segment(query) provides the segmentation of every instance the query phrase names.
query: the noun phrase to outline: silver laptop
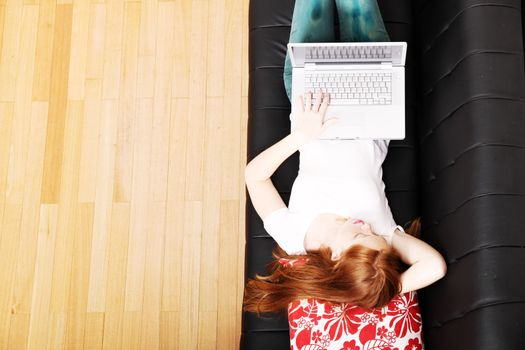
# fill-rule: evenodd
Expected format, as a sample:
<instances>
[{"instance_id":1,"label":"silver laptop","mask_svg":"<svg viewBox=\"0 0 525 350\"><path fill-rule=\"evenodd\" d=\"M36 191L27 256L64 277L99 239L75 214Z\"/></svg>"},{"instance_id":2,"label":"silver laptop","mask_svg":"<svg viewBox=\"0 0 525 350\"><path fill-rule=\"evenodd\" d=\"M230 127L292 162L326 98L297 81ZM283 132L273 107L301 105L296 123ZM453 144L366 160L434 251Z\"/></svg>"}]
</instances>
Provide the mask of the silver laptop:
<instances>
[{"instance_id":1,"label":"silver laptop","mask_svg":"<svg viewBox=\"0 0 525 350\"><path fill-rule=\"evenodd\" d=\"M325 115L325 120L335 117L340 118L340 122L327 129L319 138L331 140L342 139L405 139L405 63L407 46L406 42L321 42L317 43L288 43L288 49L293 69L292 84L292 100L291 131L295 129L296 122L294 117L297 98L301 94L305 104L307 90L313 91L312 104L319 89L330 94L330 103Z\"/></svg>"}]
</instances>

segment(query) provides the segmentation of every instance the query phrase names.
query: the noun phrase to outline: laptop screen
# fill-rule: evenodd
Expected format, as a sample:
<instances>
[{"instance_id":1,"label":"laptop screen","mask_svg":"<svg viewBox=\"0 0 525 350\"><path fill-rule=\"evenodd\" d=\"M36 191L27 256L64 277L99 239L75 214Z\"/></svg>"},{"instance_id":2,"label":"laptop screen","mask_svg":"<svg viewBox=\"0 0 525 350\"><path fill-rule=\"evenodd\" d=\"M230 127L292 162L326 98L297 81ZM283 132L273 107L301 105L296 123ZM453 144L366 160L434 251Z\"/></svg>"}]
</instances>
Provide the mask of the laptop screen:
<instances>
[{"instance_id":1,"label":"laptop screen","mask_svg":"<svg viewBox=\"0 0 525 350\"><path fill-rule=\"evenodd\" d=\"M390 62L393 65L404 65L406 54L406 42L357 42L353 43L347 42L339 42L335 43L289 43L287 48L292 50L291 57L293 66L300 67L309 62L324 63L336 62L341 63L363 63L367 62L372 63Z\"/></svg>"}]
</instances>

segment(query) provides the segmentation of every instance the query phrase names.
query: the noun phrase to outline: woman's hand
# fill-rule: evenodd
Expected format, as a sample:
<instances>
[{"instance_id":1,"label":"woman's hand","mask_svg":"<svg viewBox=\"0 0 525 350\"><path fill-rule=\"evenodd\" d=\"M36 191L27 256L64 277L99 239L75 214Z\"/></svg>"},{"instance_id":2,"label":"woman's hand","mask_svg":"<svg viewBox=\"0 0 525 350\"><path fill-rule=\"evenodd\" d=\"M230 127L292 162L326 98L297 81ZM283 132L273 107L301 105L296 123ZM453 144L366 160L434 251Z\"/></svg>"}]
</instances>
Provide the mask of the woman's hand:
<instances>
[{"instance_id":1,"label":"woman's hand","mask_svg":"<svg viewBox=\"0 0 525 350\"><path fill-rule=\"evenodd\" d=\"M328 128L335 124L339 121L339 118L333 118L323 122L324 117L329 103L329 94L322 93L319 88L319 92L312 106L312 94L310 90L306 95L306 107L303 102L303 96L301 95L297 98L298 108L295 109L299 115L297 115L297 125L293 133L296 133L302 136L306 142L316 138ZM321 103L321 97L323 98Z\"/></svg>"}]
</instances>

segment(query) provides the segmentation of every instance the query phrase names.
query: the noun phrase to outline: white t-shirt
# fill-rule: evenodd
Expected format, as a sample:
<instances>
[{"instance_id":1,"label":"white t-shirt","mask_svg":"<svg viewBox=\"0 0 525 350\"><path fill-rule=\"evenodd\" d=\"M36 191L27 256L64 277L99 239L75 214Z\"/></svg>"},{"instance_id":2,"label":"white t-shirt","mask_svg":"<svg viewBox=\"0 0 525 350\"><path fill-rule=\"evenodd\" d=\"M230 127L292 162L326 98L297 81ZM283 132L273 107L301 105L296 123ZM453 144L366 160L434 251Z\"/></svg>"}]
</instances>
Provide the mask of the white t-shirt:
<instances>
[{"instance_id":1,"label":"white t-shirt","mask_svg":"<svg viewBox=\"0 0 525 350\"><path fill-rule=\"evenodd\" d=\"M313 220L321 213L332 213L347 217L357 218L369 223L375 233L383 236L391 246L392 235L396 228L404 232L403 228L395 223L384 191L385 187L382 177L382 164L387 154L389 140L325 140L315 139L300 147L300 158L298 175L293 183L288 208L281 208L267 215L263 221L264 227L268 233L289 255L306 255L304 244L305 235Z\"/></svg>"}]
</instances>

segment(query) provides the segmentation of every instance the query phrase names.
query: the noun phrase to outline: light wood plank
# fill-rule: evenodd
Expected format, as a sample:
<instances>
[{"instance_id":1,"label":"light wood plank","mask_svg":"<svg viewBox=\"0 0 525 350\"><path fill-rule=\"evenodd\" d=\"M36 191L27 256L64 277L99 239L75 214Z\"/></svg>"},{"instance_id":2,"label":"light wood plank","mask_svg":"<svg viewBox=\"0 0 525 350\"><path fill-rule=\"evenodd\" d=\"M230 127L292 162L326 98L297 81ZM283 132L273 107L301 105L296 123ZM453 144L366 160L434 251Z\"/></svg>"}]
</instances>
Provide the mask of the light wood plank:
<instances>
[{"instance_id":1,"label":"light wood plank","mask_svg":"<svg viewBox=\"0 0 525 350\"><path fill-rule=\"evenodd\" d=\"M166 311L167 312L162 311L161 314L161 335L160 350L168 350L175 349L177 345L177 340L179 337L178 331L179 325L179 316L178 312Z\"/></svg>"},{"instance_id":2,"label":"light wood plank","mask_svg":"<svg viewBox=\"0 0 525 350\"><path fill-rule=\"evenodd\" d=\"M166 202L153 202L151 205L153 210L150 219L150 229L147 233L146 258L145 263L144 291L142 321L141 332L141 349L158 349L160 338L160 319L161 301L162 279L163 251L165 229L166 209Z\"/></svg>"},{"instance_id":3,"label":"light wood plank","mask_svg":"<svg viewBox=\"0 0 525 350\"><path fill-rule=\"evenodd\" d=\"M64 131L67 107L67 85L68 81L71 37L71 31L72 9L71 5L57 5L56 10L50 80L49 93L49 106L46 150L44 162L44 171L42 191L42 203L58 203L60 192L60 187L61 177L60 170L62 166L62 155L64 152Z\"/></svg>"},{"instance_id":4,"label":"light wood plank","mask_svg":"<svg viewBox=\"0 0 525 350\"><path fill-rule=\"evenodd\" d=\"M130 207L129 203L113 203L111 232L110 235L108 277L106 307L104 329L103 348L109 350L122 348L123 328L123 318L126 277L126 272L130 211Z\"/></svg>"},{"instance_id":5,"label":"light wood plank","mask_svg":"<svg viewBox=\"0 0 525 350\"><path fill-rule=\"evenodd\" d=\"M41 0L23 0L23 4L26 5L39 5ZM8 1L6 0L1 0L4 1Z\"/></svg>"},{"instance_id":6,"label":"light wood plank","mask_svg":"<svg viewBox=\"0 0 525 350\"><path fill-rule=\"evenodd\" d=\"M19 312L29 313L31 309L31 295L35 269L35 263L37 247L40 201L40 191L42 183L42 175L45 139L47 122L48 103L44 102L33 102L30 117L29 143L26 167L26 183L23 190L23 203L20 233L20 246L24 248L19 250L17 259L16 278L14 289L13 299Z\"/></svg>"},{"instance_id":7,"label":"light wood plank","mask_svg":"<svg viewBox=\"0 0 525 350\"><path fill-rule=\"evenodd\" d=\"M154 55L144 56L139 55L138 74L138 86L140 87L137 91L137 97L140 99L153 99L154 95L155 57Z\"/></svg>"},{"instance_id":8,"label":"light wood plank","mask_svg":"<svg viewBox=\"0 0 525 350\"><path fill-rule=\"evenodd\" d=\"M78 199L80 203L92 203L96 201L97 181L97 172L99 167L98 162L99 150L100 124L102 104L101 95L102 83L100 79L86 79L85 84L84 115L85 115L81 139L80 169L79 174L79 188Z\"/></svg>"},{"instance_id":9,"label":"light wood plank","mask_svg":"<svg viewBox=\"0 0 525 350\"><path fill-rule=\"evenodd\" d=\"M120 92L120 73L122 49L124 0L113 0L106 2L106 14L104 50L104 63L102 80L103 82L103 89L102 93L103 99L118 99Z\"/></svg>"},{"instance_id":10,"label":"light wood plank","mask_svg":"<svg viewBox=\"0 0 525 350\"><path fill-rule=\"evenodd\" d=\"M147 232L152 229L149 225L149 218L151 214L150 168L152 137L152 122L151 118L152 108L152 99L139 99L138 111L135 128L135 133L137 136L134 146L133 178L131 204L131 216L128 252L128 263L126 277L125 304L125 311L142 311L143 294L144 286L145 251Z\"/></svg>"},{"instance_id":11,"label":"light wood plank","mask_svg":"<svg viewBox=\"0 0 525 350\"><path fill-rule=\"evenodd\" d=\"M48 1L44 1L39 6L38 33L35 60L35 67L33 77L32 91L33 97L33 101L50 101L50 93L51 79L56 79L56 75L52 76L53 58L53 54L54 48L53 43L56 37L55 25L56 7L55 3Z\"/></svg>"},{"instance_id":12,"label":"light wood plank","mask_svg":"<svg viewBox=\"0 0 525 350\"><path fill-rule=\"evenodd\" d=\"M101 349L103 344L103 334L105 317L105 313L92 312L88 312L86 316L86 325L85 329L83 349L90 350Z\"/></svg>"},{"instance_id":13,"label":"light wood plank","mask_svg":"<svg viewBox=\"0 0 525 350\"><path fill-rule=\"evenodd\" d=\"M225 51L231 54L224 66L225 78L224 108L222 121L223 129L223 134L226 135L223 147L223 155L221 161L225 169L236 169L238 164L244 162L244 158L240 158L240 151L245 149L240 142L239 126L241 122L241 65L242 47L241 34L242 30L241 26L242 22L242 0L227 1L227 17L225 35ZM239 172L232 172L228 171L223 173L221 181L221 198L228 200L235 200L239 198L239 188L244 189L244 186L239 187L240 177ZM241 177L244 180L244 171Z\"/></svg>"},{"instance_id":14,"label":"light wood plank","mask_svg":"<svg viewBox=\"0 0 525 350\"><path fill-rule=\"evenodd\" d=\"M128 256L129 229L130 223L130 203L114 203L111 215L111 229L109 235L109 249L108 272L108 279L106 295L106 311L117 313L122 313L124 309L124 303L126 280L126 271Z\"/></svg>"},{"instance_id":15,"label":"light wood plank","mask_svg":"<svg viewBox=\"0 0 525 350\"><path fill-rule=\"evenodd\" d=\"M246 204L246 193L245 189L244 176L240 176L240 181L239 186L241 190L239 200L240 206L239 204L238 225L238 240L237 263L237 308L235 328L237 336L241 334L242 318L242 304L244 292L244 263L246 239L245 235L246 217L245 202ZM242 97L242 114L240 131L241 139L241 158L239 159L245 160L247 156L247 152L246 148L247 143L248 105L248 97ZM244 174L246 162L247 161L241 161L239 165L241 174Z\"/></svg>"},{"instance_id":16,"label":"light wood plank","mask_svg":"<svg viewBox=\"0 0 525 350\"><path fill-rule=\"evenodd\" d=\"M64 328L63 344L65 349L82 349L84 345L84 333L86 325L86 312L69 311L71 312L67 312L67 316Z\"/></svg>"},{"instance_id":17,"label":"light wood plank","mask_svg":"<svg viewBox=\"0 0 525 350\"><path fill-rule=\"evenodd\" d=\"M128 237L130 217L130 207L129 203L114 203L112 212L111 227L109 246L108 279L106 297L106 307L104 329L103 348L108 350L115 349L120 349L123 335L123 318L126 277L126 273L128 242Z\"/></svg>"},{"instance_id":18,"label":"light wood plank","mask_svg":"<svg viewBox=\"0 0 525 350\"><path fill-rule=\"evenodd\" d=\"M65 334L65 325L67 321L67 314L63 313L50 313L48 323L49 321L49 330L48 335L47 349L61 349L65 348L64 340ZM42 346L42 344L37 344L37 348Z\"/></svg>"},{"instance_id":19,"label":"light wood plank","mask_svg":"<svg viewBox=\"0 0 525 350\"><path fill-rule=\"evenodd\" d=\"M140 29L139 56L154 56L156 51L156 41L157 25L156 27L158 12L158 4L157 0L151 0L147 1L140 1L141 8ZM154 97L151 95L140 95L140 97Z\"/></svg>"},{"instance_id":20,"label":"light wood plank","mask_svg":"<svg viewBox=\"0 0 525 350\"><path fill-rule=\"evenodd\" d=\"M124 312L123 317L122 343L122 349L140 349L141 321L142 323L142 312L138 311L132 312Z\"/></svg>"},{"instance_id":21,"label":"light wood plank","mask_svg":"<svg viewBox=\"0 0 525 350\"><path fill-rule=\"evenodd\" d=\"M71 279L72 252L74 240L79 212L78 195L79 175L80 153L81 143L80 136L82 132L84 116L84 109L83 102L79 101L69 101L65 123L65 132L63 144L64 150L62 168L59 174L62 179L60 186L58 228L57 233L53 274L53 282L51 303L50 308L51 312L60 313L66 313L69 300L69 290Z\"/></svg>"},{"instance_id":22,"label":"light wood plank","mask_svg":"<svg viewBox=\"0 0 525 350\"><path fill-rule=\"evenodd\" d=\"M204 216L203 221L201 255L201 266L200 283L199 288L201 292L199 296L199 311L210 311L217 312L218 296L217 289L218 285L219 235L221 222L220 217L221 191L222 167L224 165L216 160L221 159L223 151L222 147L223 139L221 129L222 117L220 111L223 110L223 97L211 97L207 99L207 109L210 114L215 110L214 116L206 119L204 170L204 198L203 205L206 209L203 213Z\"/></svg>"},{"instance_id":23,"label":"light wood plank","mask_svg":"<svg viewBox=\"0 0 525 350\"><path fill-rule=\"evenodd\" d=\"M162 311L179 311L181 281L180 277L183 263L182 258L182 245L184 230L184 204L186 161L186 143L187 111L188 103L187 99L173 99L172 104L170 132L170 143L168 183L167 196L168 196L167 211L166 233L164 255L164 267Z\"/></svg>"},{"instance_id":24,"label":"light wood plank","mask_svg":"<svg viewBox=\"0 0 525 350\"><path fill-rule=\"evenodd\" d=\"M0 102L0 123L4 126L0 130L1 137L0 140L0 193L3 195L0 195L0 222L2 222L3 218L5 199L5 194L7 190L7 178L10 155L12 132L14 113L14 103L10 102Z\"/></svg>"},{"instance_id":25,"label":"light wood plank","mask_svg":"<svg viewBox=\"0 0 525 350\"><path fill-rule=\"evenodd\" d=\"M243 2L242 13L242 26L241 31L242 35L242 49L241 53L242 57L242 73L241 86L242 84L241 95L243 97L248 97L249 77L249 40L249 1L243 0L239 0Z\"/></svg>"},{"instance_id":26,"label":"light wood plank","mask_svg":"<svg viewBox=\"0 0 525 350\"><path fill-rule=\"evenodd\" d=\"M166 201L167 193L169 157L170 121L171 99L171 81L173 53L176 44L173 40L173 16L175 8L174 4L170 3L162 3L158 5L158 24L155 30L157 34L156 43L155 62L153 112L153 138L151 166L152 182L156 184L152 189L152 201Z\"/></svg>"},{"instance_id":27,"label":"light wood plank","mask_svg":"<svg viewBox=\"0 0 525 350\"><path fill-rule=\"evenodd\" d=\"M6 7L4 3L0 3L0 49L4 46L3 45L4 31L5 15L5 11ZM1 54L1 50L0 50L0 54Z\"/></svg>"},{"instance_id":28,"label":"light wood plank","mask_svg":"<svg viewBox=\"0 0 525 350\"><path fill-rule=\"evenodd\" d=\"M152 0L150 1L142 1L141 4L139 42L139 58L138 85L140 88L137 92L139 99L146 98L153 99L155 94L154 90L155 80L155 58L156 60L155 54L156 42L155 38L156 32L156 28L155 24L157 20L157 0Z\"/></svg>"},{"instance_id":29,"label":"light wood plank","mask_svg":"<svg viewBox=\"0 0 525 350\"><path fill-rule=\"evenodd\" d=\"M118 101L108 100L102 102L102 107L99 133L100 137L98 151L98 167L95 203L94 212L94 219L90 265L89 285L87 309L88 312L101 312L105 311L106 305L106 292L108 264L108 238L110 230L112 206L115 151L114 145L116 141L117 123L117 116Z\"/></svg>"},{"instance_id":30,"label":"light wood plank","mask_svg":"<svg viewBox=\"0 0 525 350\"><path fill-rule=\"evenodd\" d=\"M104 60L100 57L104 57L106 37L105 38L106 28L106 4L96 4L92 3L90 8L89 16L89 22L86 64L86 71L85 75L86 79L98 79L102 80L104 77Z\"/></svg>"},{"instance_id":31,"label":"light wood plank","mask_svg":"<svg viewBox=\"0 0 525 350\"><path fill-rule=\"evenodd\" d=\"M186 162L186 187L185 200L190 201L202 201L203 197L203 171L202 171L205 123L206 63L206 51L204 48L207 44L207 30L208 2L193 1L192 4L191 39L190 54L192 58L190 65L190 88L188 128L187 143L187 158L192 160Z\"/></svg>"},{"instance_id":32,"label":"light wood plank","mask_svg":"<svg viewBox=\"0 0 525 350\"><path fill-rule=\"evenodd\" d=\"M207 56L214 59L207 60L206 96L211 97L215 97L224 96L224 89L226 69L225 64L225 52L228 48L228 38L226 34L225 22L234 14L228 13L226 7L226 0L215 0L209 2L209 13L214 14L208 17L209 21L208 26L208 33L207 38L208 42L207 49ZM228 65L236 63L229 61Z\"/></svg>"},{"instance_id":33,"label":"light wood plank","mask_svg":"<svg viewBox=\"0 0 525 350\"><path fill-rule=\"evenodd\" d=\"M125 349L122 347L123 329L123 312L119 311L106 311L105 314L103 336L103 342L102 346L97 349L111 350L116 349Z\"/></svg>"},{"instance_id":34,"label":"light wood plank","mask_svg":"<svg viewBox=\"0 0 525 350\"><path fill-rule=\"evenodd\" d=\"M79 214L76 228L74 236L71 278L68 300L69 304L67 309L68 313L65 342L67 349L73 349L82 348L84 341L84 331L86 323L86 315L88 291L85 287L89 284L91 249L92 235L93 231L94 203L85 203L79 205Z\"/></svg>"},{"instance_id":35,"label":"light wood plank","mask_svg":"<svg viewBox=\"0 0 525 350\"><path fill-rule=\"evenodd\" d=\"M167 204L167 212L164 251L163 281L162 286L162 294L161 307L162 311L180 311L181 276L183 262L182 259L182 246L184 231L184 202L180 201L169 201Z\"/></svg>"},{"instance_id":36,"label":"light wood plank","mask_svg":"<svg viewBox=\"0 0 525 350\"><path fill-rule=\"evenodd\" d=\"M0 349L6 349L8 345L8 341L10 328L11 314L16 312L17 305L13 303L11 296L12 296L14 281L14 272L16 269L16 258L19 247L19 235L9 234L12 232L19 232L20 228L21 215L22 211L22 204L17 204L5 203L4 216L0 232L0 255L3 259L0 259L0 276L2 276L2 288L0 288Z\"/></svg>"},{"instance_id":37,"label":"light wood plank","mask_svg":"<svg viewBox=\"0 0 525 350\"><path fill-rule=\"evenodd\" d=\"M10 324L11 324L9 335L8 345L8 349L26 349L30 315L27 313L18 313L12 315Z\"/></svg>"},{"instance_id":38,"label":"light wood plank","mask_svg":"<svg viewBox=\"0 0 525 350\"><path fill-rule=\"evenodd\" d=\"M140 9L140 4L125 4L123 44L123 57L121 73L121 93L119 101L118 126L115 167L114 198L114 202L131 202L132 176L133 151L135 135L133 127L136 119L137 106L138 52Z\"/></svg>"},{"instance_id":39,"label":"light wood plank","mask_svg":"<svg viewBox=\"0 0 525 350\"><path fill-rule=\"evenodd\" d=\"M217 313L212 311L200 311L199 314L198 341L197 349L214 349L218 347L217 340Z\"/></svg>"},{"instance_id":40,"label":"light wood plank","mask_svg":"<svg viewBox=\"0 0 525 350\"><path fill-rule=\"evenodd\" d=\"M87 59L89 20L89 11L90 5L89 0L79 0L72 2L69 2L73 4L72 15L72 24L71 37L75 39L71 43L71 47L68 88L68 99L77 100L85 99L85 80Z\"/></svg>"},{"instance_id":41,"label":"light wood plank","mask_svg":"<svg viewBox=\"0 0 525 350\"><path fill-rule=\"evenodd\" d=\"M58 205L47 205L43 204L40 209L39 227L37 241L37 249L35 265L34 281L32 291L31 315L29 327L28 344L28 349L35 349L43 344L48 344L49 322L48 324L50 306L52 283L53 262L58 222Z\"/></svg>"},{"instance_id":42,"label":"light wood plank","mask_svg":"<svg viewBox=\"0 0 525 350\"><path fill-rule=\"evenodd\" d=\"M19 69L19 51L21 26L19 24L22 20L23 7L21 3L14 1L10 1L5 7L5 19L3 33L3 38L0 59L0 101L5 102L15 101L15 89L12 88L16 85L17 73Z\"/></svg>"},{"instance_id":43,"label":"light wood plank","mask_svg":"<svg viewBox=\"0 0 525 350\"><path fill-rule=\"evenodd\" d=\"M234 349L238 344L238 334L236 328L236 318L239 307L237 295L238 273L238 264L243 265L237 258L239 236L233 233L238 232L238 217L240 206L238 200L221 200L221 222L218 246L220 247L218 264L219 270L217 294L218 301L217 318L217 323L218 327L217 332L217 349Z\"/></svg>"},{"instance_id":44,"label":"light wood plank","mask_svg":"<svg viewBox=\"0 0 525 350\"><path fill-rule=\"evenodd\" d=\"M173 83L172 93L172 97L187 98L190 96L190 59L191 51L190 49L191 41L194 40L192 32L187 29L192 27L193 18L193 9L191 0L184 1L175 1L176 6L175 15L173 21L175 25L175 38L174 40L177 46L174 57L173 64L173 75L172 79Z\"/></svg>"},{"instance_id":45,"label":"light wood plank","mask_svg":"<svg viewBox=\"0 0 525 350\"><path fill-rule=\"evenodd\" d=\"M34 61L37 28L36 23L38 16L38 8L34 6L24 6L22 10L21 22L19 26L21 28L17 55L18 67L16 78L11 87L13 91L16 102L14 105L13 133L22 136L11 139L13 147L10 156L7 182L8 186L6 194L6 201L13 203L23 203L23 198L26 179L26 165L29 142L29 135L31 116L31 91L26 88L31 84Z\"/></svg>"},{"instance_id":46,"label":"light wood plank","mask_svg":"<svg viewBox=\"0 0 525 350\"><path fill-rule=\"evenodd\" d=\"M178 333L182 335L178 340L178 348L183 349L192 349L197 348L199 319L199 306L198 304L200 291L199 284L201 269L200 262L202 222L203 216L203 211L202 202L196 201L186 201L184 209L184 235L182 245L182 258L183 264L181 273L180 310L180 319L184 321L179 323L179 328Z\"/></svg>"}]
</instances>

